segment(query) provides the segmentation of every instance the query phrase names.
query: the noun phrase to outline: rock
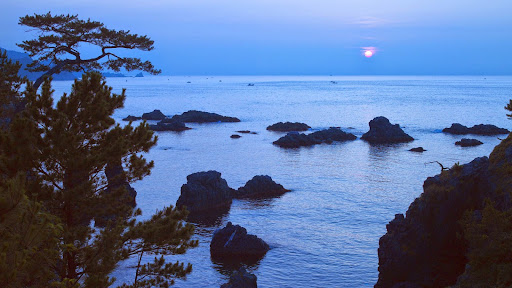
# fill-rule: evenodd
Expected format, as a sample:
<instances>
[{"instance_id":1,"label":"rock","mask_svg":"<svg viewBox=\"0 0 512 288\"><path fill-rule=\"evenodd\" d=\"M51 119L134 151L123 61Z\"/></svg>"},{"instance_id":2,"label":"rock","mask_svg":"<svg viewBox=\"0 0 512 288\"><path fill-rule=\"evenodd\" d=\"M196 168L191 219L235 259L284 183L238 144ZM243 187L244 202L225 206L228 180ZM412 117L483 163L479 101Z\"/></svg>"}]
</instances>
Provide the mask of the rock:
<instances>
[{"instance_id":1,"label":"rock","mask_svg":"<svg viewBox=\"0 0 512 288\"><path fill-rule=\"evenodd\" d=\"M256 134L258 133L247 130L239 130L241 131L236 131L237 133L246 134Z\"/></svg>"},{"instance_id":2,"label":"rock","mask_svg":"<svg viewBox=\"0 0 512 288\"><path fill-rule=\"evenodd\" d=\"M107 188L107 193L111 193L119 189L125 188L125 200L123 201L132 207L136 207L136 199L137 193L135 189L130 186L126 178L126 176L122 166L120 165L107 165L105 169L105 174L108 183Z\"/></svg>"},{"instance_id":3,"label":"rock","mask_svg":"<svg viewBox=\"0 0 512 288\"><path fill-rule=\"evenodd\" d=\"M267 127L266 129L270 131L286 132L297 131L306 131L311 128L311 127L304 123L296 122L278 122Z\"/></svg>"},{"instance_id":4,"label":"rock","mask_svg":"<svg viewBox=\"0 0 512 288\"><path fill-rule=\"evenodd\" d=\"M145 120L162 120L166 118L166 116L159 110L154 110L154 111L146 113L143 114L141 118Z\"/></svg>"},{"instance_id":5,"label":"rock","mask_svg":"<svg viewBox=\"0 0 512 288\"><path fill-rule=\"evenodd\" d=\"M170 131L179 132L192 129L192 128L187 127L183 122L173 120L169 118L165 118L165 119L159 122L155 125L149 125L149 128L154 131Z\"/></svg>"},{"instance_id":6,"label":"rock","mask_svg":"<svg viewBox=\"0 0 512 288\"><path fill-rule=\"evenodd\" d=\"M286 135L273 142L273 144L278 146L282 148L298 148L304 146L310 146L323 143L330 144L335 141L343 141L354 140L358 137L350 133L347 133L338 128L331 127L331 128L324 130L318 131L307 135L302 133L290 132Z\"/></svg>"},{"instance_id":7,"label":"rock","mask_svg":"<svg viewBox=\"0 0 512 288\"><path fill-rule=\"evenodd\" d=\"M240 268L239 270L234 272L230 277L229 282L220 286L222 288L257 288L257 279L256 275L253 274L246 271L245 268L241 267Z\"/></svg>"},{"instance_id":8,"label":"rock","mask_svg":"<svg viewBox=\"0 0 512 288\"><path fill-rule=\"evenodd\" d=\"M481 145L483 144L482 142L476 139L472 139L464 138L459 141L455 142L455 145L463 147L469 147Z\"/></svg>"},{"instance_id":9,"label":"rock","mask_svg":"<svg viewBox=\"0 0 512 288\"><path fill-rule=\"evenodd\" d=\"M142 72L141 72L137 74L136 73L135 77L140 78L140 77L144 77Z\"/></svg>"},{"instance_id":10,"label":"rock","mask_svg":"<svg viewBox=\"0 0 512 288\"><path fill-rule=\"evenodd\" d=\"M316 141L316 140L309 137L306 134L294 132L289 132L288 134L284 136L273 142L273 144L278 146L282 148L298 148L304 146L311 146L316 144L320 144L320 142Z\"/></svg>"},{"instance_id":11,"label":"rock","mask_svg":"<svg viewBox=\"0 0 512 288\"><path fill-rule=\"evenodd\" d=\"M387 233L380 238L378 251L379 261L379 277L375 288L394 287L448 287L456 284L458 278L467 268L467 257L471 252L468 247L461 224L463 218L469 211L474 215L478 215L488 198L498 209L504 211L512 208L512 197L503 191L511 191L512 183L512 177L510 173L512 165L512 135L501 142L493 151L490 156L477 158L465 165L455 165L451 168L434 177L430 177L425 181L423 186L424 192L410 206L405 215L400 214L396 215L394 220L387 225ZM410 286L397 286L405 283Z\"/></svg>"},{"instance_id":12,"label":"rock","mask_svg":"<svg viewBox=\"0 0 512 288\"><path fill-rule=\"evenodd\" d=\"M425 151L428 151L426 150L422 147L417 147L415 148L409 149L409 151L415 152L419 152L421 153Z\"/></svg>"},{"instance_id":13,"label":"rock","mask_svg":"<svg viewBox=\"0 0 512 288\"><path fill-rule=\"evenodd\" d=\"M127 117L122 119L124 121L135 121L143 119L140 117L130 115L128 116Z\"/></svg>"},{"instance_id":14,"label":"rock","mask_svg":"<svg viewBox=\"0 0 512 288\"><path fill-rule=\"evenodd\" d=\"M176 207L180 208L186 206L190 213L197 213L208 212L213 210L229 208L231 204L234 190L228 186L226 181L221 177L221 173L214 171L192 173L194 174L187 175L187 183L181 187L181 194L176 203Z\"/></svg>"},{"instance_id":15,"label":"rock","mask_svg":"<svg viewBox=\"0 0 512 288\"><path fill-rule=\"evenodd\" d=\"M372 144L385 144L412 142L414 139L403 131L398 124L392 125L387 118L381 116L375 118L369 122L370 130L360 138Z\"/></svg>"},{"instance_id":16,"label":"rock","mask_svg":"<svg viewBox=\"0 0 512 288\"><path fill-rule=\"evenodd\" d=\"M497 126L489 124L483 124L475 125L470 128L467 127L458 123L452 123L451 127L441 130L446 133L458 135L465 135L469 134L480 135L492 136L493 135L508 134L510 131L506 129L497 127Z\"/></svg>"},{"instance_id":17,"label":"rock","mask_svg":"<svg viewBox=\"0 0 512 288\"><path fill-rule=\"evenodd\" d=\"M264 175L257 175L247 182L244 186L239 188L235 193L235 198L259 198L280 196L287 192L291 190L286 189L281 185L274 182L270 176Z\"/></svg>"},{"instance_id":18,"label":"rock","mask_svg":"<svg viewBox=\"0 0 512 288\"><path fill-rule=\"evenodd\" d=\"M173 115L172 119L187 123L199 123L222 122L240 122L239 118L224 116L214 113L198 111L194 110L190 110L180 115Z\"/></svg>"},{"instance_id":19,"label":"rock","mask_svg":"<svg viewBox=\"0 0 512 288\"><path fill-rule=\"evenodd\" d=\"M254 235L247 234L246 229L238 225L234 225L230 222L228 222L225 228L218 229L214 232L210 246L210 251L212 258L223 261L224 260L238 262L251 262L257 259L261 259L266 253L270 249L268 244L261 239Z\"/></svg>"},{"instance_id":20,"label":"rock","mask_svg":"<svg viewBox=\"0 0 512 288\"><path fill-rule=\"evenodd\" d=\"M241 136L236 134L234 134L230 136L230 138L235 139L241 138Z\"/></svg>"}]
</instances>

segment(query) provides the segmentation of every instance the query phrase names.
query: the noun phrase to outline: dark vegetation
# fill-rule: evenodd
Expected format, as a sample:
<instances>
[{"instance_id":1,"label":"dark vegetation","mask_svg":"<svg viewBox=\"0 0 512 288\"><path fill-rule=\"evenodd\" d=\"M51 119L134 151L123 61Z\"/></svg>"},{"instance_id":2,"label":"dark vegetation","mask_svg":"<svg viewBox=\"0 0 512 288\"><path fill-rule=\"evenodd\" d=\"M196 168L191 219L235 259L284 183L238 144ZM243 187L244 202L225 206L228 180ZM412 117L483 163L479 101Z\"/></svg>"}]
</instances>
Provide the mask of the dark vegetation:
<instances>
[{"instance_id":1,"label":"dark vegetation","mask_svg":"<svg viewBox=\"0 0 512 288\"><path fill-rule=\"evenodd\" d=\"M111 117L115 110L123 107L125 92L114 94L98 72L88 72L73 84L71 93L62 95L54 106L51 78L45 77L40 95L33 84L18 76L20 64L8 60L4 53L0 57L0 91L2 124L0 138L0 287L110 287L116 281L110 275L120 262L131 257L138 258L132 283L125 283L120 287L168 287L177 278L184 278L192 269L190 264L166 262L164 255L180 254L197 245L197 241L191 239L195 226L183 222L189 212L169 206L159 211L146 221L136 221L141 211L134 208L126 184L143 179L154 165L141 155L155 145L157 140L145 122L136 127L129 124L121 128ZM49 14L22 17L19 23L41 30L42 34L38 39L24 42L21 47L44 60L53 60L54 67L35 62L34 69L47 70L47 77L56 71L100 68L99 58L114 57L101 65L114 70L123 67L128 70L140 68L146 71L158 72L149 63L130 58L120 58L106 50L113 48L152 50L152 41L147 37L107 29L99 22L83 21L74 16L53 16ZM83 41L103 47L103 56L83 61L74 46ZM107 179L109 167L120 167L119 180ZM144 255L156 255L153 262L142 261ZM73 55L75 60L58 58L65 53ZM25 90L21 93L21 84L26 84Z\"/></svg>"}]
</instances>

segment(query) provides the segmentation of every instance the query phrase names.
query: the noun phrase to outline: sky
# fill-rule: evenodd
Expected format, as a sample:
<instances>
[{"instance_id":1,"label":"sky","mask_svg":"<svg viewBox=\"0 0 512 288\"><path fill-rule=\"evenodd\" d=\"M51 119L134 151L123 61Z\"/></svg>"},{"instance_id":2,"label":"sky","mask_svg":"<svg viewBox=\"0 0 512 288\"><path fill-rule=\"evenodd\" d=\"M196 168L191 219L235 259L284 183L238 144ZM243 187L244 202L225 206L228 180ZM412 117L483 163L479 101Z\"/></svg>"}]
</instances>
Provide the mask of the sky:
<instances>
[{"instance_id":1,"label":"sky","mask_svg":"<svg viewBox=\"0 0 512 288\"><path fill-rule=\"evenodd\" d=\"M150 61L166 75L512 75L512 0L360 0L356 1L338 0L141 0L65 0L3 0L0 12L0 47L20 51L15 44L36 37L35 32L18 25L19 17L33 13L78 14L80 18L103 22L109 28L126 30L148 36L155 41L155 49L150 52L123 54L139 56ZM372 50L372 57L365 57L365 50Z\"/></svg>"}]
</instances>

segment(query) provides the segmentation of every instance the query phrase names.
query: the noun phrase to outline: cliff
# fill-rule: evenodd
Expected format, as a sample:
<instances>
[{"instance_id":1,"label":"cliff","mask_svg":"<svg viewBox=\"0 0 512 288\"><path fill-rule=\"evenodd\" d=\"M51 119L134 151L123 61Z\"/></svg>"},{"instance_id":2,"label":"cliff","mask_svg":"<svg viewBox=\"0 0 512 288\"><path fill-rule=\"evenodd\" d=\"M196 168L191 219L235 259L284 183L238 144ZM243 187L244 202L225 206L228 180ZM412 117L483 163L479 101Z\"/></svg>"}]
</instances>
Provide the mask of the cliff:
<instances>
[{"instance_id":1,"label":"cliff","mask_svg":"<svg viewBox=\"0 0 512 288\"><path fill-rule=\"evenodd\" d=\"M379 240L379 278L375 287L445 287L453 285L459 286L463 274L466 279L471 278L471 274L468 255L473 255L476 249L481 249L468 240L468 225L473 225L471 221L477 224L481 223L481 212L488 202L498 211L509 211L512 206L511 196L512 190L512 133L496 147L489 157L477 158L465 165L456 165L434 177L429 177L423 184L424 192L411 204L405 216L399 213L386 227L388 232ZM476 215L474 220L468 221L468 215ZM512 263L512 259L504 261Z\"/></svg>"}]
</instances>

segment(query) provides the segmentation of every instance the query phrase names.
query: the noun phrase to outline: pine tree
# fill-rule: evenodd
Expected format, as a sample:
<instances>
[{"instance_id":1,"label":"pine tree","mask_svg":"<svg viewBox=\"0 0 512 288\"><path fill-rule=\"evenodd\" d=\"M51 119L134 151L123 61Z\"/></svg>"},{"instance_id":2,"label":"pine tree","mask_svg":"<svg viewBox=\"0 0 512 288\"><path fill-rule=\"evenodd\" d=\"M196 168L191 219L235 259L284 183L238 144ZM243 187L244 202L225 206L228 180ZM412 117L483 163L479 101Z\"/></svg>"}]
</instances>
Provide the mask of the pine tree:
<instances>
[{"instance_id":1,"label":"pine tree","mask_svg":"<svg viewBox=\"0 0 512 288\"><path fill-rule=\"evenodd\" d=\"M141 214L141 210L133 210L129 203L125 185L109 190L105 172L107 165L122 165L126 168L122 175L129 183L141 179L150 173L154 162L147 162L142 154L148 151L157 141L145 122L136 127L129 125L122 127L111 117L115 109L123 107L125 92L114 94L99 73L87 73L73 84L71 94L66 94L54 105L50 79L45 80L40 95L29 82L25 96L26 104L22 116L16 117L8 128L0 133L0 174L6 179L20 173L27 176L27 195L31 201L41 204L45 212L55 217L53 224L62 228L58 244L58 265L54 266L55 281L66 287L108 287L115 281L110 275L121 261L137 255L152 254L165 255L183 253L189 248L197 245L197 241L191 240L194 226L184 223L186 212L169 207L158 213L148 221L137 222L135 218ZM176 278L184 277L192 269L179 263L166 264L163 258L155 258L154 263L139 263L133 285L140 288L151 284L166 288ZM93 224L102 223L101 227Z\"/></svg>"},{"instance_id":2,"label":"pine tree","mask_svg":"<svg viewBox=\"0 0 512 288\"><path fill-rule=\"evenodd\" d=\"M41 71L45 72L34 84L36 91L46 78L62 71L88 71L106 69L117 71L124 67L127 71L140 70L153 74L159 74L160 70L155 69L150 61L143 61L139 58L123 57L119 54L119 49L150 51L154 49L153 41L145 35L132 34L130 31L107 29L102 22L78 19L78 15L52 15L50 11L46 14L40 14L28 15L20 18L19 24L36 30L40 33L37 39L27 40L17 45L35 59L34 63L29 65L31 71ZM101 49L101 54L91 58L84 58L80 48L89 45L94 45Z\"/></svg>"}]
</instances>

